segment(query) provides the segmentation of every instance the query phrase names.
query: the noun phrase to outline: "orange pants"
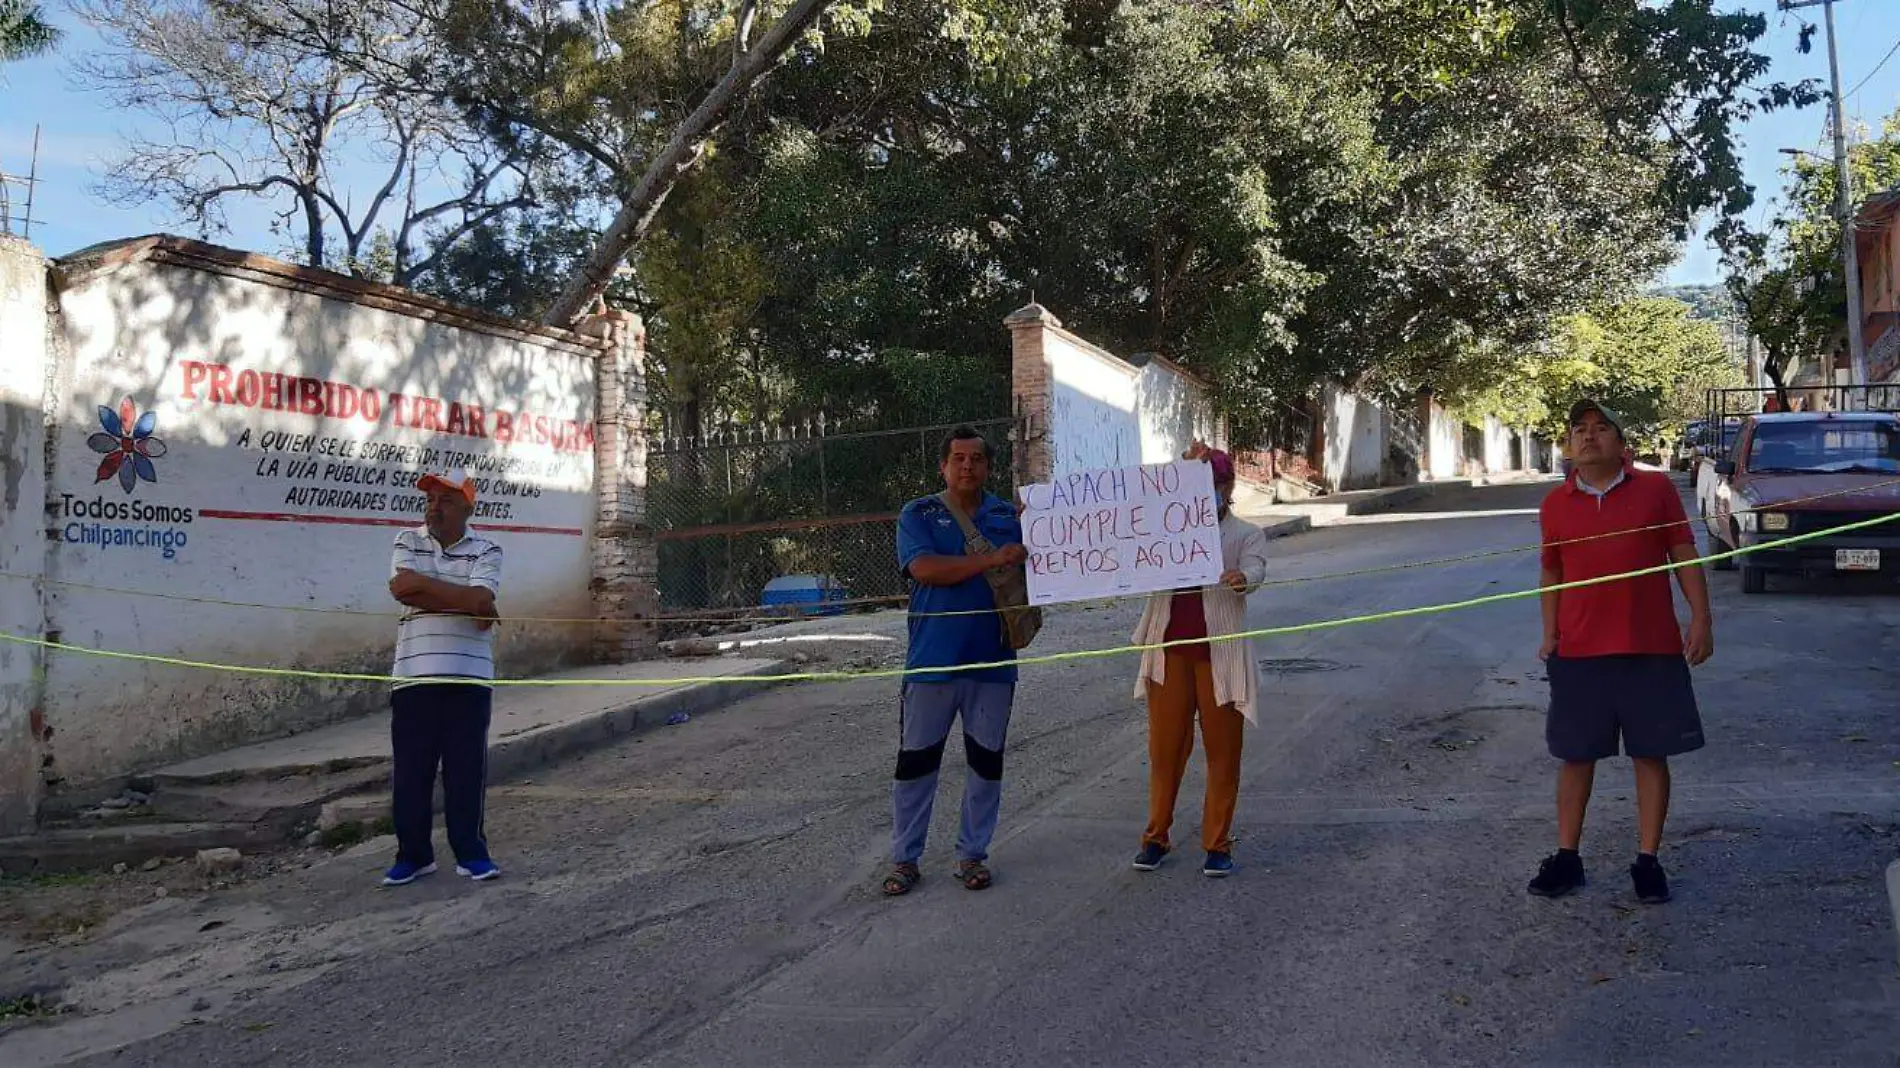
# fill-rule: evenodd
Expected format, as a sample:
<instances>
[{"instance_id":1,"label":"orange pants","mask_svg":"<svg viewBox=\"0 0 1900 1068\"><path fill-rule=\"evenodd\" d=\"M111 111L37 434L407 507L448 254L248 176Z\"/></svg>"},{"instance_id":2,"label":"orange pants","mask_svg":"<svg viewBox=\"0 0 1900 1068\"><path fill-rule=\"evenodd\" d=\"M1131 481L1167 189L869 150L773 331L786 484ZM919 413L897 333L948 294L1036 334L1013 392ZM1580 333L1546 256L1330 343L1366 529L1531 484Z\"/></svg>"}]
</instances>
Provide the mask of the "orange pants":
<instances>
[{"instance_id":1,"label":"orange pants","mask_svg":"<svg viewBox=\"0 0 1900 1068\"><path fill-rule=\"evenodd\" d=\"M1228 852L1232 844L1230 833L1237 803L1245 717L1233 706L1216 704L1211 665L1168 651L1164 665L1165 683L1148 683L1149 746L1150 752L1149 816L1142 842L1168 846L1175 805L1188 760L1194 748L1194 724L1198 710L1208 769L1202 828L1202 846L1208 852Z\"/></svg>"}]
</instances>

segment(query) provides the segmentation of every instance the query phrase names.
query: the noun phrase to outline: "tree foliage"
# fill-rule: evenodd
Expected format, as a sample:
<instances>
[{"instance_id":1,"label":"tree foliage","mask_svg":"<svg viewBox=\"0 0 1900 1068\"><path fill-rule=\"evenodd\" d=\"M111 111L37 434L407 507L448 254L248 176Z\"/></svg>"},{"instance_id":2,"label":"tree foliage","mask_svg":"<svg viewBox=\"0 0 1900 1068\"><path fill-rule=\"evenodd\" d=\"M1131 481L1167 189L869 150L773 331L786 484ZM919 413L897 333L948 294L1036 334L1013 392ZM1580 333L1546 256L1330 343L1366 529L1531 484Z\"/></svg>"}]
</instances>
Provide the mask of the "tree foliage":
<instances>
[{"instance_id":1,"label":"tree foliage","mask_svg":"<svg viewBox=\"0 0 1900 1068\"><path fill-rule=\"evenodd\" d=\"M428 233L429 258L404 276L414 284L506 311L566 321L623 253L630 271L619 292L649 318L657 392L681 432L825 412L866 420L927 422L1000 414L1009 403L1001 318L1033 297L1112 350L1161 352L1216 383L1244 438L1257 413L1326 379L1395 392L1431 384L1447 395L1478 396L1580 311L1612 305L1654 275L1696 218L1712 212L1720 234L1749 202L1731 132L1749 114L1810 99L1810 87L1769 82L1760 15L1716 13L1710 0L879 0L603 0L575 5L554 0L288 0L86 0L245 14L244 33L208 33L207 70L274 47L303 79L294 99L325 104L345 85L367 85L414 114L448 114L495 160L510 161L525 203ZM348 256L403 249L402 227L326 221L350 236ZM407 20L404 34L324 34L330 21ZM287 175L314 234L325 200L296 169ZM380 127L353 139L387 160L391 143ZM783 48L752 62L780 25Z\"/></svg>"},{"instance_id":2,"label":"tree foliage","mask_svg":"<svg viewBox=\"0 0 1900 1068\"><path fill-rule=\"evenodd\" d=\"M1538 341L1556 317L1627 293L1656 272L1695 212L1746 204L1727 126L1757 108L1799 100L1801 89L1753 88L1766 63L1747 47L1764 29L1759 17L1712 15L1699 3L1571 5L1447 2L1196 4L1133 1L984 9L1003 46L983 53L918 29L926 5L895 0L861 37L835 43L815 62L790 64L725 157L759 195L730 220L764 249L780 286L761 309L755 340L838 409L877 407L878 397L850 386L880 351L998 353L996 319L1034 294L1084 333L1120 351L1161 351L1219 383L1241 417L1321 379L1472 390L1490 381L1501 354Z\"/></svg>"},{"instance_id":3,"label":"tree foliage","mask_svg":"<svg viewBox=\"0 0 1900 1068\"><path fill-rule=\"evenodd\" d=\"M1629 442L1640 451L1657 451L1689 420L1702 417L1706 389L1743 386L1743 372L1729 352L1716 323L1695 316L1692 306L1668 297L1640 297L1561 319L1543 347L1517 356L1496 385L1466 404L1465 410L1472 415L1496 415L1509 425L1541 428L1553 438L1561 438L1569 405L1588 396L1620 413Z\"/></svg>"},{"instance_id":4,"label":"tree foliage","mask_svg":"<svg viewBox=\"0 0 1900 1068\"><path fill-rule=\"evenodd\" d=\"M59 31L46 19L42 7L31 0L0 0L0 63L11 62L44 54L55 46L60 36Z\"/></svg>"},{"instance_id":5,"label":"tree foliage","mask_svg":"<svg viewBox=\"0 0 1900 1068\"><path fill-rule=\"evenodd\" d=\"M1736 321L1739 313L1732 296L1725 285L1715 284L1684 284L1658 287L1651 295L1678 300L1688 305L1694 318L1725 324Z\"/></svg>"},{"instance_id":6,"label":"tree foliage","mask_svg":"<svg viewBox=\"0 0 1900 1068\"><path fill-rule=\"evenodd\" d=\"M1836 171L1831 160L1799 155L1782 170L1786 181L1782 203L1766 233L1744 233L1727 252L1728 287L1750 330L1765 350L1764 370L1777 385L1785 384L1786 371L1806 359L1822 357L1826 366L1845 342L1846 294ZM1899 109L1884 121L1879 136L1857 140L1849 149L1849 171L1858 197L1900 186L1900 113Z\"/></svg>"}]
</instances>

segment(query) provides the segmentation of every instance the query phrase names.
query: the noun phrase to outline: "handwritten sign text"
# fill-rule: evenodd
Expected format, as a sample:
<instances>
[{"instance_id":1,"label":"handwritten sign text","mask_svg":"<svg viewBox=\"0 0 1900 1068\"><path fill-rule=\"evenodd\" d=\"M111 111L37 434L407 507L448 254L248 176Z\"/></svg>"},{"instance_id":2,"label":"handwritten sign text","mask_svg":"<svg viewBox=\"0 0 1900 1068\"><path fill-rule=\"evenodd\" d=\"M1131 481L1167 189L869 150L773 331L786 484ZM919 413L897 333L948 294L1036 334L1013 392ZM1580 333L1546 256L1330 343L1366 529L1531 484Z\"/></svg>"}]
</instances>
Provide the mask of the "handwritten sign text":
<instances>
[{"instance_id":1,"label":"handwritten sign text","mask_svg":"<svg viewBox=\"0 0 1900 1068\"><path fill-rule=\"evenodd\" d=\"M1066 473L1051 483L1024 487L1022 520L1027 559L1029 601L1044 604L1122 594L1134 594L1214 584L1222 570L1218 512L1209 464L1184 461Z\"/></svg>"}]
</instances>

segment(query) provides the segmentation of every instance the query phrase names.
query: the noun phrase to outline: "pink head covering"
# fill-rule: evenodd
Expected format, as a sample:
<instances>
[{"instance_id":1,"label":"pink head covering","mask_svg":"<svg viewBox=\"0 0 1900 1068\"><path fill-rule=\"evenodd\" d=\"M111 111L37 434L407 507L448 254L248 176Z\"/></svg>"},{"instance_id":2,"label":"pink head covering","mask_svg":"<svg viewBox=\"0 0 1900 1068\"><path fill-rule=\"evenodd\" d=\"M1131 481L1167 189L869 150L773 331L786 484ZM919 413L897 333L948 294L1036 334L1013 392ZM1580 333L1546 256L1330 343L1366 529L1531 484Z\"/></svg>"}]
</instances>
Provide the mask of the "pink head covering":
<instances>
[{"instance_id":1,"label":"pink head covering","mask_svg":"<svg viewBox=\"0 0 1900 1068\"><path fill-rule=\"evenodd\" d=\"M1202 457L1211 465L1213 477L1216 483L1227 482L1235 480L1236 474L1232 458L1227 452L1220 450L1209 450Z\"/></svg>"}]
</instances>

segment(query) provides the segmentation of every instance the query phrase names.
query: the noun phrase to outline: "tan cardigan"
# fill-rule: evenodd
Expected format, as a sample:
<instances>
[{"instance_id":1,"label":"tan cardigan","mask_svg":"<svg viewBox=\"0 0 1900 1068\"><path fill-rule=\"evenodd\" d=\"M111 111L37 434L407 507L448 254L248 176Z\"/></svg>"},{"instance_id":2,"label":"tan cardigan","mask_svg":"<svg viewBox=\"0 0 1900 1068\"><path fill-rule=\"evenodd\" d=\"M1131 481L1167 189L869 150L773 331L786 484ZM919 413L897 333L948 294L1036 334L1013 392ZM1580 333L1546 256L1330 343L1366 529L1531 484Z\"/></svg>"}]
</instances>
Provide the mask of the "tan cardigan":
<instances>
[{"instance_id":1,"label":"tan cardigan","mask_svg":"<svg viewBox=\"0 0 1900 1068\"><path fill-rule=\"evenodd\" d=\"M1257 725L1259 674L1251 638L1210 643L1212 673L1216 700L1223 705L1234 705L1250 723ZM1221 520L1222 570L1241 570L1250 588L1264 581L1266 570L1266 537L1259 527L1230 514ZM1202 588L1204 612L1210 636L1236 633L1247 629L1245 621L1246 597L1221 584ZM1171 616L1172 590L1152 594L1133 636L1133 643L1144 645L1161 643ZM1144 649L1135 688L1136 699L1145 699L1148 682L1165 682L1165 649Z\"/></svg>"}]
</instances>

